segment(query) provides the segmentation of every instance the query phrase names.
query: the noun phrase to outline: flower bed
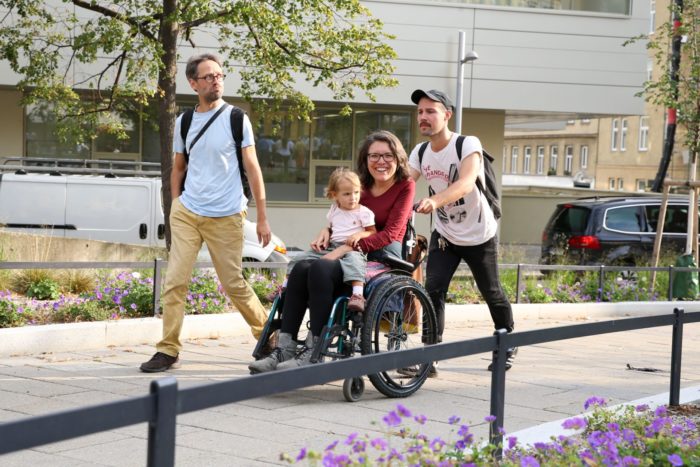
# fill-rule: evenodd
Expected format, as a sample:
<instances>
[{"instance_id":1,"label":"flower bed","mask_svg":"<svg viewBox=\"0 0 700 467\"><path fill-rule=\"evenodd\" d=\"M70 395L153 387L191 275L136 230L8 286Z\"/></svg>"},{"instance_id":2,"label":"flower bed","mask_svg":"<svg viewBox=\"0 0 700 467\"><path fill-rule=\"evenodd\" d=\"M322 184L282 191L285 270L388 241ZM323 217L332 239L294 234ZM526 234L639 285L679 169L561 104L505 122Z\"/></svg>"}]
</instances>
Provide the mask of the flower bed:
<instances>
[{"instance_id":1,"label":"flower bed","mask_svg":"<svg viewBox=\"0 0 700 467\"><path fill-rule=\"evenodd\" d=\"M592 397L584 405L585 409L593 408L590 414L565 421L562 428L577 431L569 436L554 437L548 442L536 443L532 446L521 446L516 437L508 437L502 428L506 445L500 446L476 441L468 425L462 423L459 417L453 416L447 422L454 427L451 439L431 438L421 433L420 427L428 420L424 415L413 415L408 408L398 405L383 418L384 436L376 437L354 433L341 441L333 441L322 453L302 448L296 456L283 454L281 458L291 464L334 466L505 466L654 466L659 465L700 466L700 435L697 428L700 417L700 407L692 405L669 409L663 406L653 410L646 406L624 406L614 410L608 410L604 399ZM495 457L500 447L505 452L500 460ZM492 424L496 417L488 416L485 421Z\"/></svg>"}]
</instances>

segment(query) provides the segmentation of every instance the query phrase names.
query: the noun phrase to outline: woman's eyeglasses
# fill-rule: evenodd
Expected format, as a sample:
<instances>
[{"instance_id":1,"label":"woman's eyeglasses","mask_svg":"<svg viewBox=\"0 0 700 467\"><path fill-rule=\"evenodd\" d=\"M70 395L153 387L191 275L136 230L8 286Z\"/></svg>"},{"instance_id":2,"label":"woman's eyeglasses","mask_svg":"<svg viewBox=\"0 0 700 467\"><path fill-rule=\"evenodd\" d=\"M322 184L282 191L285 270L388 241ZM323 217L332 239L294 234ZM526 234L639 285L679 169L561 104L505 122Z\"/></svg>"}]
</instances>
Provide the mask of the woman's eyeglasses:
<instances>
[{"instance_id":1,"label":"woman's eyeglasses","mask_svg":"<svg viewBox=\"0 0 700 467\"><path fill-rule=\"evenodd\" d=\"M200 77L196 77L197 80L205 79L208 83L212 83L216 81L223 81L226 75L222 74L209 74Z\"/></svg>"},{"instance_id":2,"label":"woman's eyeglasses","mask_svg":"<svg viewBox=\"0 0 700 467\"><path fill-rule=\"evenodd\" d=\"M396 158L396 156L392 153L382 153L384 154L376 153L369 153L368 156L368 160L372 162L378 162L380 158L384 160L386 162L393 162Z\"/></svg>"}]
</instances>

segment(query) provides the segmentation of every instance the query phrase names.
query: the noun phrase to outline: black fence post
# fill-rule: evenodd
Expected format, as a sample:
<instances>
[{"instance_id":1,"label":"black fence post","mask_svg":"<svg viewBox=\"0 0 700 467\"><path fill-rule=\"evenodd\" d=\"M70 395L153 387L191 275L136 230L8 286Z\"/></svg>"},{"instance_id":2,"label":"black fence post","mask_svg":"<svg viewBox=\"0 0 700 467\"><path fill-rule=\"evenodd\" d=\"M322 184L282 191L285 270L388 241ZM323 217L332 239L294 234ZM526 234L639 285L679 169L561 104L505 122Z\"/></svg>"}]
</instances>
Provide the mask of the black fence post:
<instances>
[{"instance_id":1,"label":"black fence post","mask_svg":"<svg viewBox=\"0 0 700 467\"><path fill-rule=\"evenodd\" d=\"M683 331L684 308L674 308L675 319L673 327L671 364L671 376L670 385L669 406L678 406L679 402L681 370Z\"/></svg>"},{"instance_id":2,"label":"black fence post","mask_svg":"<svg viewBox=\"0 0 700 467\"><path fill-rule=\"evenodd\" d=\"M668 268L668 299L669 301L673 301L673 267L671 264Z\"/></svg>"},{"instance_id":3,"label":"black fence post","mask_svg":"<svg viewBox=\"0 0 700 467\"><path fill-rule=\"evenodd\" d=\"M520 298L521 290L520 292L521 274L521 265L519 262L517 265L516 286L516 291L515 302L516 304L520 302Z\"/></svg>"},{"instance_id":4,"label":"black fence post","mask_svg":"<svg viewBox=\"0 0 700 467\"><path fill-rule=\"evenodd\" d=\"M164 260L157 258L154 261L153 288L153 300L154 316L158 316L160 307L161 288L162 276L162 267Z\"/></svg>"},{"instance_id":5,"label":"black fence post","mask_svg":"<svg viewBox=\"0 0 700 467\"><path fill-rule=\"evenodd\" d=\"M178 391L177 386L177 381L173 376L151 381L150 392L155 397L153 418L149 421L148 432L148 444L147 467L170 467L174 465L177 404Z\"/></svg>"},{"instance_id":6,"label":"black fence post","mask_svg":"<svg viewBox=\"0 0 700 467\"><path fill-rule=\"evenodd\" d=\"M604 270L605 266L601 265L599 269L599 301L601 302L603 301L604 289L604 274L605 274Z\"/></svg>"},{"instance_id":7,"label":"black fence post","mask_svg":"<svg viewBox=\"0 0 700 467\"><path fill-rule=\"evenodd\" d=\"M491 423L489 430L489 437L490 443L497 447L493 454L499 459L502 457L502 446L503 436L500 429L504 426L505 384L505 378L508 344L508 332L504 329L499 329L494 333L495 337L496 345L492 355L491 373L492 373L491 388L490 415L496 418Z\"/></svg>"}]
</instances>

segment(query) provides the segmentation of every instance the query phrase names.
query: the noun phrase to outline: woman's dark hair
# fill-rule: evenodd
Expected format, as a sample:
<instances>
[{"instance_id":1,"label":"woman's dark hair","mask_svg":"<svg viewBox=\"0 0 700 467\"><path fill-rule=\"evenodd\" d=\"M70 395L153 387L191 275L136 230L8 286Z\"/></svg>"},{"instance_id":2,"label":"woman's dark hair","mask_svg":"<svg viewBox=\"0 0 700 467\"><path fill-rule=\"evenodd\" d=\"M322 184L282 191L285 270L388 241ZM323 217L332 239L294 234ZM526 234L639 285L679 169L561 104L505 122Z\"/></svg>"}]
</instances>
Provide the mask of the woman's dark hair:
<instances>
[{"instance_id":1,"label":"woman's dark hair","mask_svg":"<svg viewBox=\"0 0 700 467\"><path fill-rule=\"evenodd\" d=\"M359 150L357 171L360 177L363 188L369 188L373 186L374 180L368 169L368 155L370 146L376 142L382 142L387 143L396 160L396 164L395 181L401 181L407 179L409 175L408 157L399 139L393 133L383 130L379 130L368 135Z\"/></svg>"}]
</instances>

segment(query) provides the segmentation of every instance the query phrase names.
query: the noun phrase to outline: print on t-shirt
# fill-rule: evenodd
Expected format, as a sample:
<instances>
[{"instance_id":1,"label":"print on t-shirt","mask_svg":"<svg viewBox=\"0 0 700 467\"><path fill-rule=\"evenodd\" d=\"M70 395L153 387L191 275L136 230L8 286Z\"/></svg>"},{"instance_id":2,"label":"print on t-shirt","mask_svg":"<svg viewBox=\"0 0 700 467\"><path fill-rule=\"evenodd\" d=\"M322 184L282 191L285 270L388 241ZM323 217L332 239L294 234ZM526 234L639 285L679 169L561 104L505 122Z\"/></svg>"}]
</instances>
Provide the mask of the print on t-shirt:
<instances>
[{"instance_id":1,"label":"print on t-shirt","mask_svg":"<svg viewBox=\"0 0 700 467\"><path fill-rule=\"evenodd\" d=\"M461 223L467 216L467 212L464 198L461 198L456 201L437 209L437 218L444 224L451 222L454 223ZM459 169L458 165L454 163L450 165L448 179L448 187L459 179ZM433 196L435 193L431 186L429 189L429 196Z\"/></svg>"}]
</instances>

